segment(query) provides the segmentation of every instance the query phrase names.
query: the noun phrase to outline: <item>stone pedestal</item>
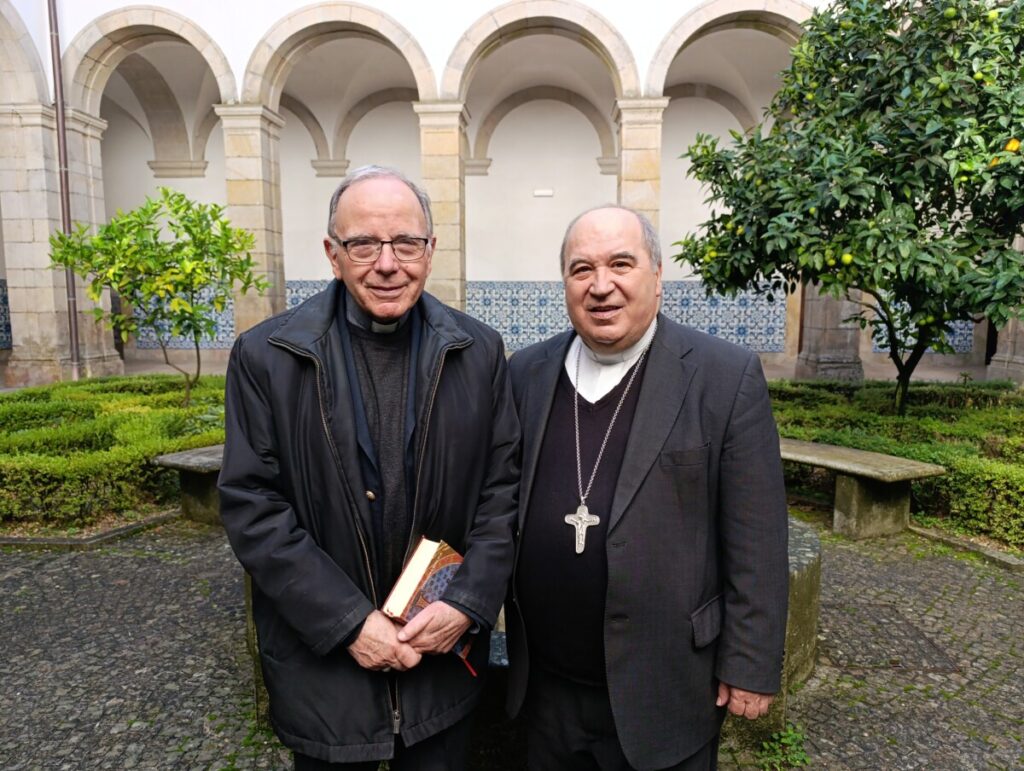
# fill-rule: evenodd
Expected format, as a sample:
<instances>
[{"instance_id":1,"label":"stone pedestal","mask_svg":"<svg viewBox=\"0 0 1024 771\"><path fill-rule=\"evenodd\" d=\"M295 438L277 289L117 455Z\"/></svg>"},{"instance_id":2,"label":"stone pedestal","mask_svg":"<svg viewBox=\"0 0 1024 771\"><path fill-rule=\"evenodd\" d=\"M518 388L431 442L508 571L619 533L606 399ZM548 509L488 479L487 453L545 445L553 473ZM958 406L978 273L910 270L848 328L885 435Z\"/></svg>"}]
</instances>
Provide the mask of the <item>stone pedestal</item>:
<instances>
[{"instance_id":1,"label":"stone pedestal","mask_svg":"<svg viewBox=\"0 0 1024 771\"><path fill-rule=\"evenodd\" d=\"M661 142L663 113L670 100L666 98L647 99L619 99L616 103L615 119L618 128L621 163L618 182L618 202L642 213L658 228L661 203L660 181L661 167Z\"/></svg>"},{"instance_id":2,"label":"stone pedestal","mask_svg":"<svg viewBox=\"0 0 1024 771\"><path fill-rule=\"evenodd\" d=\"M465 192L464 187L466 147L467 141L465 133L467 118L464 104L460 102L422 102L412 104L420 120L422 183L431 200L435 234L437 241L433 257L431 274L426 289L450 306L463 310L466 302L465 261Z\"/></svg>"},{"instance_id":3,"label":"stone pedestal","mask_svg":"<svg viewBox=\"0 0 1024 771\"><path fill-rule=\"evenodd\" d=\"M227 198L226 215L234 227L245 228L255 235L255 246L251 253L255 263L255 273L266 277L270 285L262 297L252 292L246 295L236 294L234 301L236 334L240 333L273 314L285 310L286 304L281 215L279 141L283 118L262 105L240 104L235 105L215 105L215 112L221 118L224 134L225 170Z\"/></svg>"},{"instance_id":4,"label":"stone pedestal","mask_svg":"<svg viewBox=\"0 0 1024 771\"><path fill-rule=\"evenodd\" d=\"M803 306L800 323L800 343L795 375L796 379L813 379L861 382L864 376L859 351L860 329L857 324L845 321L859 311L859 306L852 302L822 295L816 288L807 285L804 289Z\"/></svg>"},{"instance_id":5,"label":"stone pedestal","mask_svg":"<svg viewBox=\"0 0 1024 771\"><path fill-rule=\"evenodd\" d=\"M789 524L789 590L785 650L781 691L777 695L767 715L755 721L728 716L722 734L741 747L755 750L775 732L785 729L788 694L791 689L803 682L812 674L815 664L820 603L821 569L821 541L812 527L791 518Z\"/></svg>"}]
</instances>

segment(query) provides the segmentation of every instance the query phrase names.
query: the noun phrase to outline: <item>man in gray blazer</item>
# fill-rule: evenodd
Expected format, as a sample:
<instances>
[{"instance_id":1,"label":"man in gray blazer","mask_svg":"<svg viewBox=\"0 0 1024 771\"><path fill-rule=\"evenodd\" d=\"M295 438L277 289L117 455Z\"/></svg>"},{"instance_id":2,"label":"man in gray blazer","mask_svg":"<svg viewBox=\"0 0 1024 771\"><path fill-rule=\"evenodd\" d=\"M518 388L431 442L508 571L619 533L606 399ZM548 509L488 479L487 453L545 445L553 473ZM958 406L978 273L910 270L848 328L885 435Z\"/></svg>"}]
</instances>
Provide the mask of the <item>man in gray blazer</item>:
<instances>
[{"instance_id":1,"label":"man in gray blazer","mask_svg":"<svg viewBox=\"0 0 1024 771\"><path fill-rule=\"evenodd\" d=\"M787 514L777 433L760 362L752 352L675 323L659 313L662 268L657 234L643 215L622 207L608 206L584 212L567 228L561 255L567 309L574 329L517 353L510 363L514 396L523 430L523 456L516 565L507 611L510 652L509 711L525 713L530 769L710 769L716 766L718 735L726 710L752 719L764 714L779 688L787 607Z\"/></svg>"}]
</instances>

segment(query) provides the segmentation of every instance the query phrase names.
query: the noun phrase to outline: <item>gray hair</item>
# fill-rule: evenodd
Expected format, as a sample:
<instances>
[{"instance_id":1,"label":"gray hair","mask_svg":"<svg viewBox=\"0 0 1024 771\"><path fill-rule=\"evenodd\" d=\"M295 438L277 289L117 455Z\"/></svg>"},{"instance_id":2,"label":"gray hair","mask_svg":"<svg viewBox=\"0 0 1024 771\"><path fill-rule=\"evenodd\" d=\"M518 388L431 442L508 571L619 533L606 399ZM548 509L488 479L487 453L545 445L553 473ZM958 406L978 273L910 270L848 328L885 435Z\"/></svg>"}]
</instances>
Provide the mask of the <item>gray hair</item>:
<instances>
[{"instance_id":1,"label":"gray hair","mask_svg":"<svg viewBox=\"0 0 1024 771\"><path fill-rule=\"evenodd\" d=\"M652 271L657 271L661 264L662 259L661 254L660 240L657 232L650 220L640 212L629 207L617 204L603 204L586 210L575 217L569 224L563 237L560 253L560 261L561 271L564 275L567 248L573 229L581 218L593 212L605 209L615 209L629 212L637 218L642 230L644 245L649 255Z\"/></svg>"},{"instance_id":2,"label":"gray hair","mask_svg":"<svg viewBox=\"0 0 1024 771\"><path fill-rule=\"evenodd\" d=\"M366 165L356 169L344 177L330 198L327 232L329 236L334 236L334 220L339 199L347 189L359 182L371 179L386 178L392 178L401 181L414 193L418 200L426 221L427 231L425 235L429 237L433 235L433 223L430 200L426 192L413 182L399 170L393 168L376 165Z\"/></svg>"}]
</instances>

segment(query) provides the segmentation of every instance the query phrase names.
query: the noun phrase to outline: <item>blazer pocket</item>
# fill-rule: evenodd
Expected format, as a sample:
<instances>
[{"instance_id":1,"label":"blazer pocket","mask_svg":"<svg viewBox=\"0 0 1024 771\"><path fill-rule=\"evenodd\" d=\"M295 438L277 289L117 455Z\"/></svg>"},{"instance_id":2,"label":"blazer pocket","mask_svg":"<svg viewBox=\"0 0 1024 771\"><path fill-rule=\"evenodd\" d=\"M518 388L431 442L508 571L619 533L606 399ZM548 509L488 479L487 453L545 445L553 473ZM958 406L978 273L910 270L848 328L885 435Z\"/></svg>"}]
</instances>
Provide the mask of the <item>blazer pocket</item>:
<instances>
[{"instance_id":1,"label":"blazer pocket","mask_svg":"<svg viewBox=\"0 0 1024 771\"><path fill-rule=\"evenodd\" d=\"M722 595L718 594L691 614L690 619L693 630L694 644L695 648L702 648L714 641L718 636L721 630L722 618Z\"/></svg>"},{"instance_id":2,"label":"blazer pocket","mask_svg":"<svg viewBox=\"0 0 1024 771\"><path fill-rule=\"evenodd\" d=\"M661 453L660 458L660 465L665 466L678 466L701 465L705 464L709 455L710 449L710 442L695 448L666 451Z\"/></svg>"}]
</instances>

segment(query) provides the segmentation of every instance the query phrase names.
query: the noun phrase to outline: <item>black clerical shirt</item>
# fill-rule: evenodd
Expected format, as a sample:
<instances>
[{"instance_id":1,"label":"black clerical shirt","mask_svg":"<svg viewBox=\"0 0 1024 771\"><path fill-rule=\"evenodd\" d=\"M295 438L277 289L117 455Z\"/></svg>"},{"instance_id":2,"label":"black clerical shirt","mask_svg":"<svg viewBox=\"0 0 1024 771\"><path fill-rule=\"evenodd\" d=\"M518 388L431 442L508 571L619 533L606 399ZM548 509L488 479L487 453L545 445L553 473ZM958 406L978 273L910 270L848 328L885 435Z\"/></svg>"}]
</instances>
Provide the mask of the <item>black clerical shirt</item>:
<instances>
[{"instance_id":1,"label":"black clerical shirt","mask_svg":"<svg viewBox=\"0 0 1024 771\"><path fill-rule=\"evenodd\" d=\"M575 529L564 521L565 515L574 513L580 503L577 482L573 403L574 388L563 367L543 440L527 515L521 534L521 547L517 577L517 593L531 652L531 664L578 682L602 686L606 681L603 638L603 626L607 575L606 538L609 515L644 372L638 372L610 434L587 501L589 511L600 518L600 524L587 528L584 553L575 554ZM615 388L593 404L579 397L579 413L582 477L585 488L613 414L629 379L628 371Z\"/></svg>"}]
</instances>

